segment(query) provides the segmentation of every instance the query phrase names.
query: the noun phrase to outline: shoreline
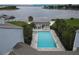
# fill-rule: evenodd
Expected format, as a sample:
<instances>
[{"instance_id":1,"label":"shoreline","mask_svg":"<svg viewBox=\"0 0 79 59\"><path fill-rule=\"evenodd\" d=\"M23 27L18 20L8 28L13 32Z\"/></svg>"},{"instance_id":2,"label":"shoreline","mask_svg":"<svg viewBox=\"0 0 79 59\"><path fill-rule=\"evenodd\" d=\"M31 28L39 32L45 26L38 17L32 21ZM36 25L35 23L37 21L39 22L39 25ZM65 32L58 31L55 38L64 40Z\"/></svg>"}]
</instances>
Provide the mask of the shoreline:
<instances>
[{"instance_id":1,"label":"shoreline","mask_svg":"<svg viewBox=\"0 0 79 59\"><path fill-rule=\"evenodd\" d=\"M47 9L51 10L55 9L56 10L79 10L79 9L64 9L60 8L62 9L54 8L44 8L42 9Z\"/></svg>"},{"instance_id":2,"label":"shoreline","mask_svg":"<svg viewBox=\"0 0 79 59\"><path fill-rule=\"evenodd\" d=\"M8 9L0 8L0 10L18 10L19 8L12 9Z\"/></svg>"},{"instance_id":3,"label":"shoreline","mask_svg":"<svg viewBox=\"0 0 79 59\"><path fill-rule=\"evenodd\" d=\"M20 9L15 6L0 6L0 10L11 10Z\"/></svg>"}]
</instances>

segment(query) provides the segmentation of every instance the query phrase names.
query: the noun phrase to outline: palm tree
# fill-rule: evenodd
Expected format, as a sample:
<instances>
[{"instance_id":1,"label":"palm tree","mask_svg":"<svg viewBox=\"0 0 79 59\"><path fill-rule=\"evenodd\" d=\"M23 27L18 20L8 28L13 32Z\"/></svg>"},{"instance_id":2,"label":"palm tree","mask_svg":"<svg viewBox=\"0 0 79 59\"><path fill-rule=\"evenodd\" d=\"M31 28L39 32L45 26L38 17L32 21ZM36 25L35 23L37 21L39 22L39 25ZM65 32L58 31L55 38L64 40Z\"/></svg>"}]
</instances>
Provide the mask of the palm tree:
<instances>
[{"instance_id":1,"label":"palm tree","mask_svg":"<svg viewBox=\"0 0 79 59\"><path fill-rule=\"evenodd\" d=\"M29 21L33 21L33 17L31 16L29 16L28 19Z\"/></svg>"}]
</instances>

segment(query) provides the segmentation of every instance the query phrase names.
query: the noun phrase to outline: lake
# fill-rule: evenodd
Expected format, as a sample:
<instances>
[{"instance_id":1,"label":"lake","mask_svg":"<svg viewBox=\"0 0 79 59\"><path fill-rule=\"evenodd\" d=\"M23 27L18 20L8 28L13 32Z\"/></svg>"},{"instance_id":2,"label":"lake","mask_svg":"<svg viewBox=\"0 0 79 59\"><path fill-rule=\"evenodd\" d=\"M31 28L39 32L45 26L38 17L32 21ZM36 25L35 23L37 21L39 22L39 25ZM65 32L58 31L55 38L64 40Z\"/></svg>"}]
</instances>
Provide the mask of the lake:
<instances>
[{"instance_id":1,"label":"lake","mask_svg":"<svg viewBox=\"0 0 79 59\"><path fill-rule=\"evenodd\" d=\"M14 10L0 10L0 15L4 14L8 15L15 16L17 20L23 20L23 21L27 20L28 16L33 16L35 21L47 21L52 19L61 18L67 18L67 19L72 17L77 18L79 18L79 10L65 10L51 9L44 9L41 7L37 7L31 6L27 7L29 6L16 6L20 9Z\"/></svg>"}]
</instances>

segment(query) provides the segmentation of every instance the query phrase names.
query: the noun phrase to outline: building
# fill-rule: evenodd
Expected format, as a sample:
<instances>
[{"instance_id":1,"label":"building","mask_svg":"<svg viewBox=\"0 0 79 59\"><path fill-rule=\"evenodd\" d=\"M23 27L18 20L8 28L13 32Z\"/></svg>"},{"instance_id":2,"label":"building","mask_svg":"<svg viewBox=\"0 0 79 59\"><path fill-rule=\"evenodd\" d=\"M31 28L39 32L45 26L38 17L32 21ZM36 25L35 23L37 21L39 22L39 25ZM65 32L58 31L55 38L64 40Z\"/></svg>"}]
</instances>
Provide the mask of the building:
<instances>
[{"instance_id":1,"label":"building","mask_svg":"<svg viewBox=\"0 0 79 59\"><path fill-rule=\"evenodd\" d=\"M79 46L79 30L76 30L76 34L74 42L73 50L76 51Z\"/></svg>"},{"instance_id":2,"label":"building","mask_svg":"<svg viewBox=\"0 0 79 59\"><path fill-rule=\"evenodd\" d=\"M49 28L49 22L34 22L34 24L35 24L37 29Z\"/></svg>"},{"instance_id":3,"label":"building","mask_svg":"<svg viewBox=\"0 0 79 59\"><path fill-rule=\"evenodd\" d=\"M15 25L9 24L10 23L5 23L3 19L0 19L1 23L0 21L0 54L8 54L12 49L18 42L24 42L23 37L23 29L22 28Z\"/></svg>"}]
</instances>

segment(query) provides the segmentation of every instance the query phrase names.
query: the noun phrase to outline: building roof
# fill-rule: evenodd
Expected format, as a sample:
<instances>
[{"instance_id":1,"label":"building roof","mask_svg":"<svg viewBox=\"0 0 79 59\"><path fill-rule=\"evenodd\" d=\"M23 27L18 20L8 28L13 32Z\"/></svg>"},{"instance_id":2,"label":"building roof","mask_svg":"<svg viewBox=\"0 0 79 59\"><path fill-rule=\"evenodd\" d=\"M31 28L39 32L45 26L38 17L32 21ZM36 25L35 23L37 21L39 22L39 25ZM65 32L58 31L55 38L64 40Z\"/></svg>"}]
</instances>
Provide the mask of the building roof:
<instances>
[{"instance_id":1,"label":"building roof","mask_svg":"<svg viewBox=\"0 0 79 59\"><path fill-rule=\"evenodd\" d=\"M23 28L18 26L8 23L4 23L6 24L0 24L0 28L12 29L21 29Z\"/></svg>"},{"instance_id":2,"label":"building roof","mask_svg":"<svg viewBox=\"0 0 79 59\"><path fill-rule=\"evenodd\" d=\"M50 22L48 21L52 20L47 17L35 17L33 21L36 22Z\"/></svg>"},{"instance_id":3,"label":"building roof","mask_svg":"<svg viewBox=\"0 0 79 59\"><path fill-rule=\"evenodd\" d=\"M24 43L19 43L15 46L17 47L14 47L13 51L10 52L9 55L79 55L79 47L78 50L73 52L74 51L38 51L30 46Z\"/></svg>"},{"instance_id":4,"label":"building roof","mask_svg":"<svg viewBox=\"0 0 79 59\"><path fill-rule=\"evenodd\" d=\"M49 22L33 22L36 24L49 24Z\"/></svg>"},{"instance_id":5,"label":"building roof","mask_svg":"<svg viewBox=\"0 0 79 59\"><path fill-rule=\"evenodd\" d=\"M79 28L78 30L75 31L78 32L79 32Z\"/></svg>"}]
</instances>

